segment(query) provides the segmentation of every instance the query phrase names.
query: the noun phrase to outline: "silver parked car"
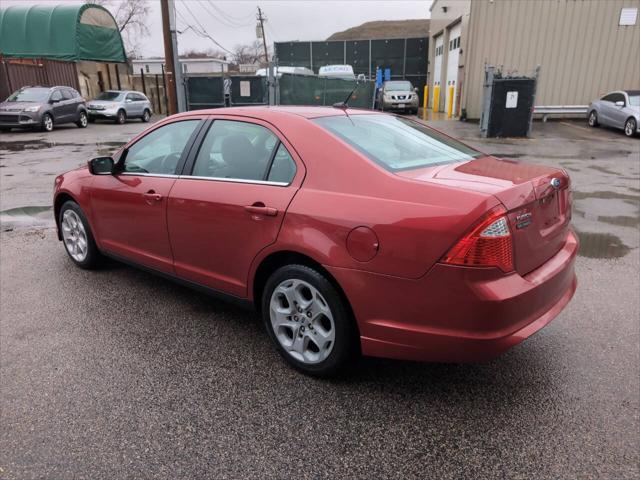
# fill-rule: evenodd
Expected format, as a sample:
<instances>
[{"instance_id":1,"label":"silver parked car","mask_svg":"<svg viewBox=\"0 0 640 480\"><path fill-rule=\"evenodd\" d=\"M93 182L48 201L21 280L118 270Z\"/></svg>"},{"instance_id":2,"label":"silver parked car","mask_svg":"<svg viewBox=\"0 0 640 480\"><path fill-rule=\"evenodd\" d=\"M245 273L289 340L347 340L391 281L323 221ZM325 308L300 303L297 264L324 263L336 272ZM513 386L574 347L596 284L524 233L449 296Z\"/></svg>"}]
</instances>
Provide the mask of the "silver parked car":
<instances>
[{"instance_id":1,"label":"silver parked car","mask_svg":"<svg viewBox=\"0 0 640 480\"><path fill-rule=\"evenodd\" d=\"M588 122L589 126L594 127L601 125L623 129L626 136L630 137L640 132L640 90L628 90L624 91L617 91L609 93L598 100L593 101L590 105L588 111Z\"/></svg>"},{"instance_id":2,"label":"silver parked car","mask_svg":"<svg viewBox=\"0 0 640 480\"><path fill-rule=\"evenodd\" d=\"M384 111L397 111L410 112L417 115L419 105L419 98L416 87L415 89L410 81L402 80L390 80L383 83L378 93L378 107Z\"/></svg>"},{"instance_id":3,"label":"silver parked car","mask_svg":"<svg viewBox=\"0 0 640 480\"><path fill-rule=\"evenodd\" d=\"M95 99L88 102L89 121L92 122L99 118L112 120L120 124L124 124L128 118L139 118L144 122L148 122L153 112L152 105L148 98L142 92L132 91L125 91L109 90L102 93Z\"/></svg>"},{"instance_id":4,"label":"silver parked car","mask_svg":"<svg viewBox=\"0 0 640 480\"><path fill-rule=\"evenodd\" d=\"M81 128L86 128L88 119L85 102L81 95L73 88L64 86L47 87L43 86L27 86L18 90L8 97L5 101L0 103L0 131L6 132L14 128L37 128L49 132L53 130L55 124L74 123Z\"/></svg>"}]
</instances>

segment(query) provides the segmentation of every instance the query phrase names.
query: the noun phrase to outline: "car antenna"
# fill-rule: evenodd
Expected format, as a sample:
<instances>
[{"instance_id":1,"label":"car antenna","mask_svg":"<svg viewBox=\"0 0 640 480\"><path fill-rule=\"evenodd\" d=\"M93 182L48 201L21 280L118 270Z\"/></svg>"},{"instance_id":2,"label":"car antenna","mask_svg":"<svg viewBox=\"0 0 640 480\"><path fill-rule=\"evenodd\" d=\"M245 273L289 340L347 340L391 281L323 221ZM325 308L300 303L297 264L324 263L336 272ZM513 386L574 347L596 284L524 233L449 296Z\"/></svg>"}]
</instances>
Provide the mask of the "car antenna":
<instances>
[{"instance_id":1,"label":"car antenna","mask_svg":"<svg viewBox=\"0 0 640 480\"><path fill-rule=\"evenodd\" d=\"M345 110L345 114L348 107L348 102L354 93L358 88L360 83L359 79L356 79L356 84L354 88L348 95L343 102L338 102L333 104L334 109L335 108L339 108Z\"/></svg>"}]
</instances>

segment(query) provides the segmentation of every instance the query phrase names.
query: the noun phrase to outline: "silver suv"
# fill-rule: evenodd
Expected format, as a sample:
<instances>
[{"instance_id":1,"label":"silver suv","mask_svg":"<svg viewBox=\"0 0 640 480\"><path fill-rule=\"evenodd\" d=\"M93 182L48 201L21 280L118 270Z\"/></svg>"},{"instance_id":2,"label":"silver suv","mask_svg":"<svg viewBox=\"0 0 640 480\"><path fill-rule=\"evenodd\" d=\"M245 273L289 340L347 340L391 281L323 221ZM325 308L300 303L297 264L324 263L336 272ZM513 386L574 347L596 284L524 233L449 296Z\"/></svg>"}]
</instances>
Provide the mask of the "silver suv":
<instances>
[{"instance_id":1,"label":"silver suv","mask_svg":"<svg viewBox=\"0 0 640 480\"><path fill-rule=\"evenodd\" d=\"M6 132L14 128L39 128L48 132L52 131L55 124L74 123L81 128L86 128L88 119L85 102L81 95L73 88L64 86L47 87L39 86L24 87L15 92L0 104L0 131Z\"/></svg>"},{"instance_id":2,"label":"silver suv","mask_svg":"<svg viewBox=\"0 0 640 480\"><path fill-rule=\"evenodd\" d=\"M381 110L386 111L399 111L417 114L419 106L419 98L416 87L415 89L410 81L402 80L390 80L383 83L378 93L378 105Z\"/></svg>"},{"instance_id":3,"label":"silver suv","mask_svg":"<svg viewBox=\"0 0 640 480\"><path fill-rule=\"evenodd\" d=\"M144 122L148 122L153 112L151 102L143 93L135 91L127 91L109 90L102 93L95 99L88 102L89 121L92 122L99 118L112 120L119 124L124 124L128 118L139 118Z\"/></svg>"}]
</instances>

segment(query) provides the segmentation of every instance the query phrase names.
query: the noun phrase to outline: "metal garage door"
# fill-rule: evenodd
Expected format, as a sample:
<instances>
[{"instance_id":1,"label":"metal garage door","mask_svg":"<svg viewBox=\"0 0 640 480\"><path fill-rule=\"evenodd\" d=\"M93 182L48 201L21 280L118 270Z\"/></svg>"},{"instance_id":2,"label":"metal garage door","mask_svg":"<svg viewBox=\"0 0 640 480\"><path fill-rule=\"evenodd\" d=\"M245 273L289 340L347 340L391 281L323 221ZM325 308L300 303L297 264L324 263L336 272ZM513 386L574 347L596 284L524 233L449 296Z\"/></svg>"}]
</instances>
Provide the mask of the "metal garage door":
<instances>
[{"instance_id":1,"label":"metal garage door","mask_svg":"<svg viewBox=\"0 0 640 480\"><path fill-rule=\"evenodd\" d=\"M448 48L447 71L446 75L445 112L448 107L450 92L451 91L450 86L454 86L453 99L453 111L456 112L456 107L455 100L457 95L458 85L458 73L460 50L460 46L461 24L459 23L451 28L449 36Z\"/></svg>"},{"instance_id":2,"label":"metal garage door","mask_svg":"<svg viewBox=\"0 0 640 480\"><path fill-rule=\"evenodd\" d=\"M435 45L433 83L434 87L437 85L441 85L442 63L443 51L443 36L442 34L435 38ZM432 105L432 108L439 107ZM439 97L442 98L442 95Z\"/></svg>"}]
</instances>

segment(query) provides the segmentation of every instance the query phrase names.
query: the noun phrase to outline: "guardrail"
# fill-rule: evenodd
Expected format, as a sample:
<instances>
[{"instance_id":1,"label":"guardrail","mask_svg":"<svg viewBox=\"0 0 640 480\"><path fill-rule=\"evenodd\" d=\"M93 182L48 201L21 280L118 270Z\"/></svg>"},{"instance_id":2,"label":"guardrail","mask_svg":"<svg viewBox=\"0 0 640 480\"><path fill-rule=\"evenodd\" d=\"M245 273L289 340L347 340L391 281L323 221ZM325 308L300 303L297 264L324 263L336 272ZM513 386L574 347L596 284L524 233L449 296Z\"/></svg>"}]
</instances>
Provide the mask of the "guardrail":
<instances>
[{"instance_id":1,"label":"guardrail","mask_svg":"<svg viewBox=\"0 0 640 480\"><path fill-rule=\"evenodd\" d=\"M534 106L534 114L542 114L542 121L546 122L548 115L577 115L581 114L586 115L588 109L588 105L561 105L557 106Z\"/></svg>"}]
</instances>

